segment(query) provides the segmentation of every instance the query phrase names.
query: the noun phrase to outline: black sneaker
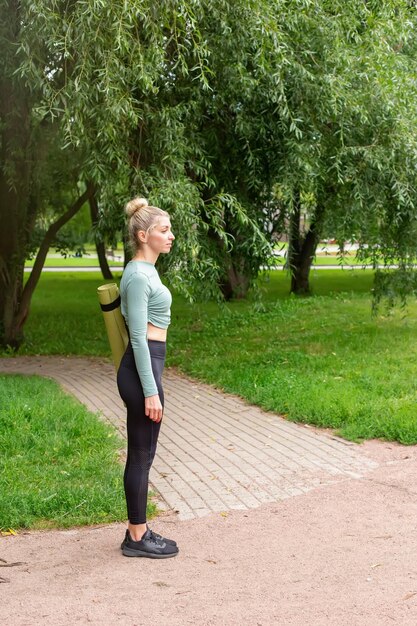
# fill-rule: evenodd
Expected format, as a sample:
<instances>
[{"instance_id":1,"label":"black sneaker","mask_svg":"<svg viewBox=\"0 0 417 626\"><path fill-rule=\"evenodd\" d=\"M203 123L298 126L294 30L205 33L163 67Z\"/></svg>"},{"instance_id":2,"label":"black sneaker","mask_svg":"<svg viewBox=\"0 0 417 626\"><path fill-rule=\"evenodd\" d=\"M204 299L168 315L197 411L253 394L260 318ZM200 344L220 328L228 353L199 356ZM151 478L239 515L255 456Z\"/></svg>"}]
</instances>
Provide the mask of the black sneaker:
<instances>
[{"instance_id":1,"label":"black sneaker","mask_svg":"<svg viewBox=\"0 0 417 626\"><path fill-rule=\"evenodd\" d=\"M152 532L152 533L157 540L164 542L169 545L177 546L177 544L175 540L169 539L164 537L157 533L153 531ZM125 535L125 537L121 545L121 546L122 551L126 541L131 540L130 534L127 528ZM149 531L149 527L147 524L147 528Z\"/></svg>"},{"instance_id":2,"label":"black sneaker","mask_svg":"<svg viewBox=\"0 0 417 626\"><path fill-rule=\"evenodd\" d=\"M165 537L164 537L157 533L153 531L152 530L153 535L159 540L165 542L169 545L177 546L177 544L175 540L169 539ZM149 527L147 524L147 528L149 531Z\"/></svg>"},{"instance_id":3,"label":"black sneaker","mask_svg":"<svg viewBox=\"0 0 417 626\"><path fill-rule=\"evenodd\" d=\"M166 558L173 557L179 552L177 545L167 544L165 540L161 540L148 528L139 541L134 541L130 535L129 530L126 531L126 537L121 546L123 555L131 557Z\"/></svg>"}]
</instances>

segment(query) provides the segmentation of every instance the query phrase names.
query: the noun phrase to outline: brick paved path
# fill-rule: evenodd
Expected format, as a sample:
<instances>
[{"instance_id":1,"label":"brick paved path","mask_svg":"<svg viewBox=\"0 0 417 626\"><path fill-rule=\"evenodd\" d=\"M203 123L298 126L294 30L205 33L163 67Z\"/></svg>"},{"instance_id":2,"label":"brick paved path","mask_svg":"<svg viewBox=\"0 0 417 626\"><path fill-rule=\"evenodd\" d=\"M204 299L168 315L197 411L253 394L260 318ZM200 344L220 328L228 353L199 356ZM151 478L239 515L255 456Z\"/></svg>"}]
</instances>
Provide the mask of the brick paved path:
<instances>
[{"instance_id":1,"label":"brick paved path","mask_svg":"<svg viewBox=\"0 0 417 626\"><path fill-rule=\"evenodd\" d=\"M288 422L277 415L247 404L235 396L225 395L209 386L178 375L168 369L164 373L164 387L166 398L165 413L156 455L151 472L151 486L160 495L160 507L177 511L181 519L200 517L215 511L252 508L266 502L273 502L304 493L319 486L354 478L360 478L377 464L359 453L356 445L308 427ZM125 437L125 410L117 391L114 369L110 362L100 358L66 357L18 357L0 360L0 372L38 374L54 378L68 391L72 393L92 411L97 411Z\"/></svg>"}]
</instances>

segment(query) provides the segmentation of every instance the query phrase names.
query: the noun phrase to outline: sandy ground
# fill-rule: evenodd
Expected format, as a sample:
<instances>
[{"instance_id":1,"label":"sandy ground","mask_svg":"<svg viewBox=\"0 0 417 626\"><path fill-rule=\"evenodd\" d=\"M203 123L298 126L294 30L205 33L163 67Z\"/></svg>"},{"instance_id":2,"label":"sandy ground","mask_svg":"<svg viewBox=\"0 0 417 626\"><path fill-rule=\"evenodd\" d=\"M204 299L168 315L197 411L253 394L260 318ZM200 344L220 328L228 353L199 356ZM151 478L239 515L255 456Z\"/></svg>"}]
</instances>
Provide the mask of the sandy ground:
<instances>
[{"instance_id":1,"label":"sandy ground","mask_svg":"<svg viewBox=\"0 0 417 626\"><path fill-rule=\"evenodd\" d=\"M215 514L195 520L180 521L170 514L153 521L153 529L177 540L181 553L173 559L159 560L122 557L119 545L124 533L124 524L64 531L30 532L0 539L0 624L14 626L91 624L96 625L156 626L205 625L296 626L417 625L417 448L378 442L366 442L360 451L379 462L379 467L359 480L351 479L256 509Z\"/></svg>"}]
</instances>

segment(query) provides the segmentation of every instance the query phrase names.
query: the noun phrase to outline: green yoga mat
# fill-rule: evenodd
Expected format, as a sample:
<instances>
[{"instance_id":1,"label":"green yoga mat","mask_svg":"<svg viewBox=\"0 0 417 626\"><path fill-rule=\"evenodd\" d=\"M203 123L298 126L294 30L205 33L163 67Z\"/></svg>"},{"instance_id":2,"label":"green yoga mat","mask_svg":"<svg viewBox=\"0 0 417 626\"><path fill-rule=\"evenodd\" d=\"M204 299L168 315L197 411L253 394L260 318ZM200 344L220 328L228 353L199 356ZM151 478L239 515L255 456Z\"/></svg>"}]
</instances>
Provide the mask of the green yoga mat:
<instances>
[{"instance_id":1,"label":"green yoga mat","mask_svg":"<svg viewBox=\"0 0 417 626\"><path fill-rule=\"evenodd\" d=\"M113 360L116 371L117 372L123 355L128 343L128 336L123 316L122 316L120 307L121 301L118 286L114 283L99 286L97 290L100 304L102 310Z\"/></svg>"}]
</instances>

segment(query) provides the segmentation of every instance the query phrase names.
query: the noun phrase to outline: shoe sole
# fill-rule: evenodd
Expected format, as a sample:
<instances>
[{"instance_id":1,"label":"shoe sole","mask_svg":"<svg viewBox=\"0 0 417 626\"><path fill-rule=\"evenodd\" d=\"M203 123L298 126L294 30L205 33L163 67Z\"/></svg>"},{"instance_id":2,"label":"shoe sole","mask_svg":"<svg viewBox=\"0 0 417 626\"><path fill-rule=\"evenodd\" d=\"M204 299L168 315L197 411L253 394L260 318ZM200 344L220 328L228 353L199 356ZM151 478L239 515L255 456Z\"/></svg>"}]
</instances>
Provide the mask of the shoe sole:
<instances>
[{"instance_id":1,"label":"shoe sole","mask_svg":"<svg viewBox=\"0 0 417 626\"><path fill-rule=\"evenodd\" d=\"M143 557L159 559L173 557L177 555L179 551L167 554L160 554L143 551L130 549L124 546L123 545L122 550L123 555L129 557Z\"/></svg>"}]
</instances>

